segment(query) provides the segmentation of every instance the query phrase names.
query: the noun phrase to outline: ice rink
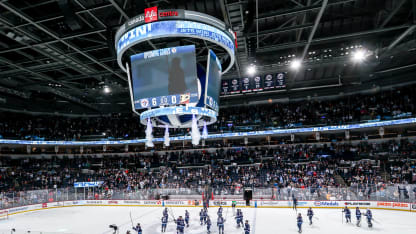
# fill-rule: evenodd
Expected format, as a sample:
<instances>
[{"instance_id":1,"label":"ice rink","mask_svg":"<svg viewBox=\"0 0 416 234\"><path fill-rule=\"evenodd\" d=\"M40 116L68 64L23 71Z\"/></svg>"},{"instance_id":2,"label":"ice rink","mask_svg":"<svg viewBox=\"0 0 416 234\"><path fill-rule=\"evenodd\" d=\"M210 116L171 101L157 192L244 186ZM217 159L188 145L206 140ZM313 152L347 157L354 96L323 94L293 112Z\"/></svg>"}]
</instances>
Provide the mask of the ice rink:
<instances>
[{"instance_id":1,"label":"ice rink","mask_svg":"<svg viewBox=\"0 0 416 234\"><path fill-rule=\"evenodd\" d=\"M19 214L9 216L9 219L0 221L0 233L10 234L11 228L15 228L17 233L27 233L28 229L32 233L84 233L88 234L99 233L113 233L108 226L115 223L120 229L119 233L125 234L127 230L131 230L130 212L131 212L134 224L138 222L142 225L144 234L151 233L160 233L160 220L163 208L159 207L87 207L73 207L57 208ZM388 233L412 234L416 233L416 213L405 212L401 211L373 210L373 214L376 221L373 228L368 228L366 220L362 219L361 228L351 224L342 223L340 209L314 209L316 218L311 226L307 223L306 209L298 209L304 218L303 233L318 234L342 234L375 232L379 234ZM296 220L296 214L294 210L285 208L243 208L244 219L248 219L252 228L252 233L297 233ZM190 210L190 227L185 229L185 233L198 234L207 233L206 227L199 224L199 208L176 208L171 208L175 216L184 215L186 209ZM224 213L226 217L225 234L243 233L242 229L237 228L233 213L231 208L224 208ZM213 223L211 233L218 233L216 222L218 207L209 208L209 214ZM169 221L166 233L175 233L176 226ZM353 216L353 223L355 223L355 216Z\"/></svg>"}]
</instances>

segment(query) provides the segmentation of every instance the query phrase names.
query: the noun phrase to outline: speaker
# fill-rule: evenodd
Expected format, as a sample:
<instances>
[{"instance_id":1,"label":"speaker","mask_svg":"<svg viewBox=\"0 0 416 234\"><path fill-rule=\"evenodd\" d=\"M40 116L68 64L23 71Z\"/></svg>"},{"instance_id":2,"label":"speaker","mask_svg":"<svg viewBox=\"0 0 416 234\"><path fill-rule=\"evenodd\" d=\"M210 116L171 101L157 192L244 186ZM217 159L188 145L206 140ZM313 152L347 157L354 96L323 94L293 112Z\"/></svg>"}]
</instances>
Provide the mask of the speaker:
<instances>
[{"instance_id":1,"label":"speaker","mask_svg":"<svg viewBox=\"0 0 416 234\"><path fill-rule=\"evenodd\" d=\"M73 31L81 29L81 25L79 21L78 22L78 18L74 12L71 4L68 0L58 0L58 4L64 16L65 22L69 27Z\"/></svg>"}]
</instances>

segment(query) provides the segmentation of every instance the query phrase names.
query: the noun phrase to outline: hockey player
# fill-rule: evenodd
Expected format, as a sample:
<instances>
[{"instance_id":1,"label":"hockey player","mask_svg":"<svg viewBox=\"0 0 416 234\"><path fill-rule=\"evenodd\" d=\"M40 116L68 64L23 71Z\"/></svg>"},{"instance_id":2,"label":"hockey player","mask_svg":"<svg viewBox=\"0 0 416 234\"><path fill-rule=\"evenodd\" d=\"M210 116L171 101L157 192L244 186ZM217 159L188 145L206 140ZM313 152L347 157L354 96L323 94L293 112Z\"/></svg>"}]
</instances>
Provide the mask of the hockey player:
<instances>
[{"instance_id":1,"label":"hockey player","mask_svg":"<svg viewBox=\"0 0 416 234\"><path fill-rule=\"evenodd\" d=\"M166 229L168 221L168 216L163 216L161 219L162 224L161 231L162 232L166 232Z\"/></svg>"},{"instance_id":2,"label":"hockey player","mask_svg":"<svg viewBox=\"0 0 416 234\"><path fill-rule=\"evenodd\" d=\"M373 217L372 219L372 213L370 209L368 207L365 215L367 217L368 227L371 228L373 226L372 221Z\"/></svg>"},{"instance_id":3,"label":"hockey player","mask_svg":"<svg viewBox=\"0 0 416 234\"><path fill-rule=\"evenodd\" d=\"M177 225L177 234L183 234L184 232L184 230L185 224L183 219L182 216L178 216L180 217L176 220L175 221Z\"/></svg>"},{"instance_id":4,"label":"hockey player","mask_svg":"<svg viewBox=\"0 0 416 234\"><path fill-rule=\"evenodd\" d=\"M311 207L310 206L307 212L307 215L309 219L309 223L311 226L313 222L312 221L313 215L314 215L313 211Z\"/></svg>"},{"instance_id":5,"label":"hockey player","mask_svg":"<svg viewBox=\"0 0 416 234\"><path fill-rule=\"evenodd\" d=\"M357 225L356 223L357 227L360 227L361 217L361 212L359 208L360 207L356 207L356 213Z\"/></svg>"},{"instance_id":6,"label":"hockey player","mask_svg":"<svg viewBox=\"0 0 416 234\"><path fill-rule=\"evenodd\" d=\"M203 225L204 219L205 221L204 215L205 217L205 213L204 209L201 209L200 214L199 212L200 220L200 225Z\"/></svg>"},{"instance_id":7,"label":"hockey player","mask_svg":"<svg viewBox=\"0 0 416 234\"><path fill-rule=\"evenodd\" d=\"M212 224L209 216L208 215L206 221L207 229L207 233L210 233L210 229Z\"/></svg>"},{"instance_id":8,"label":"hockey player","mask_svg":"<svg viewBox=\"0 0 416 234\"><path fill-rule=\"evenodd\" d=\"M293 209L297 211L297 198L293 195L295 194L292 194L293 204Z\"/></svg>"},{"instance_id":9,"label":"hockey player","mask_svg":"<svg viewBox=\"0 0 416 234\"><path fill-rule=\"evenodd\" d=\"M222 215L223 209L221 205L220 206L217 213L218 216Z\"/></svg>"},{"instance_id":10,"label":"hockey player","mask_svg":"<svg viewBox=\"0 0 416 234\"><path fill-rule=\"evenodd\" d=\"M206 209L205 208L203 214L204 212L204 224L206 224L206 220L208 216L208 210Z\"/></svg>"},{"instance_id":11,"label":"hockey player","mask_svg":"<svg viewBox=\"0 0 416 234\"><path fill-rule=\"evenodd\" d=\"M244 227L244 233L246 234L250 234L250 226L248 222L248 220L246 220Z\"/></svg>"},{"instance_id":12,"label":"hockey player","mask_svg":"<svg viewBox=\"0 0 416 234\"><path fill-rule=\"evenodd\" d=\"M218 215L217 224L219 232L219 234L224 234L224 226L225 220L222 216L221 214Z\"/></svg>"},{"instance_id":13,"label":"hockey player","mask_svg":"<svg viewBox=\"0 0 416 234\"><path fill-rule=\"evenodd\" d=\"M242 227L243 225L243 214L241 210L242 209L237 209L236 219L237 225L237 227L240 227L240 223Z\"/></svg>"},{"instance_id":14,"label":"hockey player","mask_svg":"<svg viewBox=\"0 0 416 234\"><path fill-rule=\"evenodd\" d=\"M189 227L189 220L190 216L189 218L189 213L186 209L185 212L185 222L187 227Z\"/></svg>"},{"instance_id":15,"label":"hockey player","mask_svg":"<svg viewBox=\"0 0 416 234\"><path fill-rule=\"evenodd\" d=\"M351 212L347 206L346 205L344 209L345 210L341 211L345 213L346 222L348 222L346 223L351 222Z\"/></svg>"},{"instance_id":16,"label":"hockey player","mask_svg":"<svg viewBox=\"0 0 416 234\"><path fill-rule=\"evenodd\" d=\"M140 225L140 223L137 223L136 227L133 227L131 228L137 232L137 234L142 234L142 229Z\"/></svg>"},{"instance_id":17,"label":"hockey player","mask_svg":"<svg viewBox=\"0 0 416 234\"><path fill-rule=\"evenodd\" d=\"M302 231L302 226L303 220L300 212L297 217L297 221L298 231L300 234Z\"/></svg>"},{"instance_id":18,"label":"hockey player","mask_svg":"<svg viewBox=\"0 0 416 234\"><path fill-rule=\"evenodd\" d=\"M168 210L166 207L163 211L163 216L167 216L168 219Z\"/></svg>"}]
</instances>

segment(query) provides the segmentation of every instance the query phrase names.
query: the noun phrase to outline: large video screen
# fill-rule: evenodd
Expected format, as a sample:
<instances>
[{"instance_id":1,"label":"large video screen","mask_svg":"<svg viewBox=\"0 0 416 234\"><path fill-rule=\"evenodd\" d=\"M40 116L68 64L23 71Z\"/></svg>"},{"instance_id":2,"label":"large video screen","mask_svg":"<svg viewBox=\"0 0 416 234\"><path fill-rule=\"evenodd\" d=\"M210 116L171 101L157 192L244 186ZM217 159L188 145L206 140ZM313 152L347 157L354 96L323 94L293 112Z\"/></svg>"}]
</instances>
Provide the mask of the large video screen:
<instances>
[{"instance_id":1,"label":"large video screen","mask_svg":"<svg viewBox=\"0 0 416 234\"><path fill-rule=\"evenodd\" d=\"M219 109L219 97L221 86L221 79L222 69L220 61L212 50L209 50L207 66L206 87L205 104L209 107L216 111L220 110Z\"/></svg>"},{"instance_id":2,"label":"large video screen","mask_svg":"<svg viewBox=\"0 0 416 234\"><path fill-rule=\"evenodd\" d=\"M194 103L198 102L198 81L196 68L195 45L167 48L145 52L131 56L131 76L133 100L135 109L139 109L163 106Z\"/></svg>"}]
</instances>

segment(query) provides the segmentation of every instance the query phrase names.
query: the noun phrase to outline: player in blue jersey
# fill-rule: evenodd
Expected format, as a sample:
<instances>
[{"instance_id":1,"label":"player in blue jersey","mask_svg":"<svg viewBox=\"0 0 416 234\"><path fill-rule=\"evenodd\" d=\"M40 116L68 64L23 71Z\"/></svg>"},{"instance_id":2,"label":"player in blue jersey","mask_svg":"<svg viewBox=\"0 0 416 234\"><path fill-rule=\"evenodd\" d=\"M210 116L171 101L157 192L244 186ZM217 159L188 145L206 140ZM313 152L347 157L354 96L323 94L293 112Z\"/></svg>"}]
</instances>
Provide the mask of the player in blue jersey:
<instances>
[{"instance_id":1,"label":"player in blue jersey","mask_svg":"<svg viewBox=\"0 0 416 234\"><path fill-rule=\"evenodd\" d=\"M250 226L248 222L248 220L246 220L244 227L244 234L250 234Z\"/></svg>"},{"instance_id":2,"label":"player in blue jersey","mask_svg":"<svg viewBox=\"0 0 416 234\"><path fill-rule=\"evenodd\" d=\"M356 207L356 214L357 224L356 224L358 228L360 226L361 218L362 215L360 210L359 207Z\"/></svg>"},{"instance_id":3,"label":"player in blue jersey","mask_svg":"<svg viewBox=\"0 0 416 234\"><path fill-rule=\"evenodd\" d=\"M168 221L168 216L163 216L161 219L162 224L161 231L162 232L166 232L166 229Z\"/></svg>"},{"instance_id":4,"label":"player in blue jersey","mask_svg":"<svg viewBox=\"0 0 416 234\"><path fill-rule=\"evenodd\" d=\"M243 214L241 210L242 209L237 209L237 213L235 219L236 217L237 227L240 227L240 223L242 227L243 225Z\"/></svg>"},{"instance_id":5,"label":"player in blue jersey","mask_svg":"<svg viewBox=\"0 0 416 234\"><path fill-rule=\"evenodd\" d=\"M298 202L296 196L295 198L294 194L292 194L293 206L293 208L296 212L297 210L297 206Z\"/></svg>"},{"instance_id":6,"label":"player in blue jersey","mask_svg":"<svg viewBox=\"0 0 416 234\"><path fill-rule=\"evenodd\" d=\"M200 212L199 211L200 221L200 225L203 225L204 220L205 212L202 208Z\"/></svg>"},{"instance_id":7,"label":"player in blue jersey","mask_svg":"<svg viewBox=\"0 0 416 234\"><path fill-rule=\"evenodd\" d=\"M142 229L140 225L140 223L139 223L135 226L137 227L132 227L134 231L135 230L137 233L138 234L142 234Z\"/></svg>"},{"instance_id":8,"label":"player in blue jersey","mask_svg":"<svg viewBox=\"0 0 416 234\"><path fill-rule=\"evenodd\" d=\"M217 213L218 217L220 215L222 215L223 209L221 205L220 206Z\"/></svg>"},{"instance_id":9,"label":"player in blue jersey","mask_svg":"<svg viewBox=\"0 0 416 234\"><path fill-rule=\"evenodd\" d=\"M178 216L180 217L176 220L175 221L177 225L177 234L183 234L184 232L185 224L183 219L182 216Z\"/></svg>"},{"instance_id":10,"label":"player in blue jersey","mask_svg":"<svg viewBox=\"0 0 416 234\"><path fill-rule=\"evenodd\" d=\"M163 211L163 216L167 216L168 218L168 210L166 207Z\"/></svg>"},{"instance_id":11,"label":"player in blue jersey","mask_svg":"<svg viewBox=\"0 0 416 234\"><path fill-rule=\"evenodd\" d=\"M347 206L345 206L345 207L342 212L343 212L345 213L346 223L350 222L351 224L351 212Z\"/></svg>"},{"instance_id":12,"label":"player in blue jersey","mask_svg":"<svg viewBox=\"0 0 416 234\"><path fill-rule=\"evenodd\" d=\"M222 216L221 214L218 215L217 224L219 232L219 234L224 234L224 226L225 220Z\"/></svg>"},{"instance_id":13,"label":"player in blue jersey","mask_svg":"<svg viewBox=\"0 0 416 234\"><path fill-rule=\"evenodd\" d=\"M206 220L208 216L208 209L204 209L203 212L204 210L204 224L206 224Z\"/></svg>"},{"instance_id":14,"label":"player in blue jersey","mask_svg":"<svg viewBox=\"0 0 416 234\"><path fill-rule=\"evenodd\" d=\"M298 232L301 233L302 231L302 227L303 219L301 215L301 213L299 213L297 217L297 222Z\"/></svg>"},{"instance_id":15,"label":"player in blue jersey","mask_svg":"<svg viewBox=\"0 0 416 234\"><path fill-rule=\"evenodd\" d=\"M371 210L368 208L367 209L365 216L367 217L368 226L370 229L373 225L372 222L373 218Z\"/></svg>"},{"instance_id":16,"label":"player in blue jersey","mask_svg":"<svg viewBox=\"0 0 416 234\"><path fill-rule=\"evenodd\" d=\"M207 233L210 233L210 229L212 224L209 216L208 215L206 221L207 229Z\"/></svg>"},{"instance_id":17,"label":"player in blue jersey","mask_svg":"<svg viewBox=\"0 0 416 234\"><path fill-rule=\"evenodd\" d=\"M313 222L312 221L313 215L314 215L313 211L311 207L310 206L307 212L307 215L309 219L309 223L311 226Z\"/></svg>"},{"instance_id":18,"label":"player in blue jersey","mask_svg":"<svg viewBox=\"0 0 416 234\"><path fill-rule=\"evenodd\" d=\"M188 211L186 209L185 211L185 222L187 227L189 227L189 222L190 216Z\"/></svg>"}]
</instances>

